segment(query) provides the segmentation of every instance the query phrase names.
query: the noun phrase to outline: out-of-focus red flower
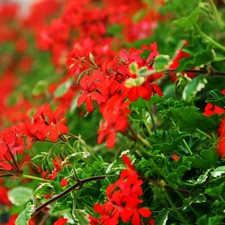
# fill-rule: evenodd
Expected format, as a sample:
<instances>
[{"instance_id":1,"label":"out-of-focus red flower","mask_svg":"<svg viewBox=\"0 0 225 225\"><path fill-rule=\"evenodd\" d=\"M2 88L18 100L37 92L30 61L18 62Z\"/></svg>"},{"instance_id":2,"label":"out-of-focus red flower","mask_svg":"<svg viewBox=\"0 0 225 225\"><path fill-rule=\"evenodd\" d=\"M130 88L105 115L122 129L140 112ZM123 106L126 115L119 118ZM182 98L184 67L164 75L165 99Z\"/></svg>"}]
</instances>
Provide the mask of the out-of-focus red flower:
<instances>
[{"instance_id":1,"label":"out-of-focus red flower","mask_svg":"<svg viewBox=\"0 0 225 225\"><path fill-rule=\"evenodd\" d=\"M63 177L60 183L61 186L63 187L67 186L68 182L65 178L64 178Z\"/></svg>"},{"instance_id":2,"label":"out-of-focus red flower","mask_svg":"<svg viewBox=\"0 0 225 225\"><path fill-rule=\"evenodd\" d=\"M11 215L8 221L9 222L3 223L0 224L1 225L15 225L16 220L18 216L17 214L12 214L14 215ZM28 223L28 225L35 225L36 224L34 220L35 219L30 219Z\"/></svg>"},{"instance_id":3,"label":"out-of-focus red flower","mask_svg":"<svg viewBox=\"0 0 225 225\"><path fill-rule=\"evenodd\" d=\"M221 157L225 157L225 117L224 117L221 122L220 126L218 130L219 137L220 137L219 141L217 145L218 152Z\"/></svg>"},{"instance_id":4,"label":"out-of-focus red flower","mask_svg":"<svg viewBox=\"0 0 225 225\"><path fill-rule=\"evenodd\" d=\"M25 148L24 144L24 140L23 140L21 131L15 128L10 127L3 131L1 135L0 136L0 176L11 176L16 175L17 177L20 173L21 175L20 165L18 164L16 155L19 154L23 153L24 148Z\"/></svg>"},{"instance_id":5,"label":"out-of-focus red flower","mask_svg":"<svg viewBox=\"0 0 225 225\"><path fill-rule=\"evenodd\" d=\"M67 223L68 219L66 218L60 218L56 221L55 221L53 225L65 225Z\"/></svg>"},{"instance_id":6,"label":"out-of-focus red flower","mask_svg":"<svg viewBox=\"0 0 225 225\"><path fill-rule=\"evenodd\" d=\"M8 191L9 189L5 187L0 187L1 198L0 199L0 204L11 205L11 203L9 199L8 198Z\"/></svg>"},{"instance_id":7,"label":"out-of-focus red flower","mask_svg":"<svg viewBox=\"0 0 225 225\"><path fill-rule=\"evenodd\" d=\"M174 161L175 159L176 163L179 159L179 156L177 155L173 155L171 156Z\"/></svg>"},{"instance_id":8,"label":"out-of-focus red flower","mask_svg":"<svg viewBox=\"0 0 225 225\"><path fill-rule=\"evenodd\" d=\"M55 142L61 134L64 134L68 132L68 127L65 125L66 121L64 114L65 110L63 108L59 107L53 112L49 104L45 104L40 106L33 117L33 122L27 125L26 125L23 131L24 133L28 138L28 142L30 145L34 142L38 140L44 140L48 137L51 141Z\"/></svg>"}]
</instances>

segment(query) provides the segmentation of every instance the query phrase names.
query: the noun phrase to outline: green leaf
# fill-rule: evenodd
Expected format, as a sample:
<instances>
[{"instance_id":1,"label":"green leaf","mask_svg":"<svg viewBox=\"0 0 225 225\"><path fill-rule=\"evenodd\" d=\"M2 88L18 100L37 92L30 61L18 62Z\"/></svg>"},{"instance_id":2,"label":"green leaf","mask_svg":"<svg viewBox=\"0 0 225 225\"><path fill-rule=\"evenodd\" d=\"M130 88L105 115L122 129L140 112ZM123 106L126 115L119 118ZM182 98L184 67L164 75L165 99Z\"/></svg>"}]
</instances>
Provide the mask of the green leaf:
<instances>
[{"instance_id":1,"label":"green leaf","mask_svg":"<svg viewBox=\"0 0 225 225\"><path fill-rule=\"evenodd\" d=\"M87 152L78 152L76 153L70 154L70 155L66 157L62 163L62 166L66 165L72 163L70 164L75 164L76 162L82 158L87 158L90 154Z\"/></svg>"},{"instance_id":2,"label":"green leaf","mask_svg":"<svg viewBox=\"0 0 225 225\"><path fill-rule=\"evenodd\" d=\"M169 179L173 180L182 179L182 178L187 171L191 169L191 162L187 161L186 162L185 160L183 165L181 165L171 173L169 173L168 177L167 175L168 179Z\"/></svg>"},{"instance_id":3,"label":"green leaf","mask_svg":"<svg viewBox=\"0 0 225 225\"><path fill-rule=\"evenodd\" d=\"M211 173L212 176L216 178L217 177L223 175L221 174L225 174L225 166L221 166L219 167L218 167L212 172Z\"/></svg>"},{"instance_id":4,"label":"green leaf","mask_svg":"<svg viewBox=\"0 0 225 225\"><path fill-rule=\"evenodd\" d=\"M206 197L204 196L206 195L199 193L201 194L196 195L193 199L193 203L202 203L207 201Z\"/></svg>"},{"instance_id":5,"label":"green leaf","mask_svg":"<svg viewBox=\"0 0 225 225\"><path fill-rule=\"evenodd\" d=\"M30 200L30 198L33 192L33 190L29 188L25 187L16 187L12 189L8 192L8 197L9 199L12 203L13 204L18 206L23 205Z\"/></svg>"},{"instance_id":6,"label":"green leaf","mask_svg":"<svg viewBox=\"0 0 225 225\"><path fill-rule=\"evenodd\" d=\"M197 76L190 81L187 85L183 91L183 92L182 96L184 100L191 101L197 94L199 92L203 89L204 89L205 85L207 82L207 80L204 75L200 75L198 76Z\"/></svg>"},{"instance_id":7,"label":"green leaf","mask_svg":"<svg viewBox=\"0 0 225 225\"><path fill-rule=\"evenodd\" d=\"M158 213L160 214L158 214L156 219L154 225L165 225L167 224L168 216L168 215L170 211L169 209L163 209L163 210Z\"/></svg>"},{"instance_id":8,"label":"green leaf","mask_svg":"<svg viewBox=\"0 0 225 225\"><path fill-rule=\"evenodd\" d=\"M71 103L70 109L69 113L70 111L70 114L72 114L78 106L78 98L80 97L80 93L77 93L73 99Z\"/></svg>"},{"instance_id":9,"label":"green leaf","mask_svg":"<svg viewBox=\"0 0 225 225\"><path fill-rule=\"evenodd\" d=\"M131 74L137 74L138 70L138 64L135 62L131 62L133 63L129 64L129 70Z\"/></svg>"},{"instance_id":10,"label":"green leaf","mask_svg":"<svg viewBox=\"0 0 225 225\"><path fill-rule=\"evenodd\" d=\"M210 169L208 169L205 173L200 175L197 180L197 181L193 180L189 180L187 181L193 184L201 184L205 182L207 180L209 172L212 170Z\"/></svg>"},{"instance_id":11,"label":"green leaf","mask_svg":"<svg viewBox=\"0 0 225 225\"><path fill-rule=\"evenodd\" d=\"M216 89L215 89L213 90L212 90L209 92L212 96L212 98L210 98L206 99L207 104L208 103L213 103L211 104L216 105L222 108L225 108L225 96L220 90Z\"/></svg>"},{"instance_id":12,"label":"green leaf","mask_svg":"<svg viewBox=\"0 0 225 225\"><path fill-rule=\"evenodd\" d=\"M52 214L53 213L65 210L71 208L72 204L72 199L70 195L71 194L68 194L64 196L57 200L56 204L55 205L52 210Z\"/></svg>"},{"instance_id":13,"label":"green leaf","mask_svg":"<svg viewBox=\"0 0 225 225\"><path fill-rule=\"evenodd\" d=\"M217 130L218 128L217 122L211 118L206 116L199 112L198 113L198 108L197 108L193 106L185 106L187 107L182 107L178 108L170 107L169 108L165 110L161 110L160 113L162 114L164 123L171 123L182 131L192 132L196 130L197 128L201 127L203 131L210 133Z\"/></svg>"},{"instance_id":14,"label":"green leaf","mask_svg":"<svg viewBox=\"0 0 225 225\"><path fill-rule=\"evenodd\" d=\"M217 161L219 157L215 148L216 147L210 147L209 149L203 150L200 153L200 155L196 155L188 157L188 161L189 159L192 163L192 167L196 168L205 169L209 169L213 167L217 164Z\"/></svg>"},{"instance_id":15,"label":"green leaf","mask_svg":"<svg viewBox=\"0 0 225 225\"><path fill-rule=\"evenodd\" d=\"M204 215L200 217L197 221L197 225L217 225L221 224L222 219L224 219L224 217L222 216L217 215L212 217L211 217L208 215Z\"/></svg>"},{"instance_id":16,"label":"green leaf","mask_svg":"<svg viewBox=\"0 0 225 225\"><path fill-rule=\"evenodd\" d=\"M184 138L190 135L186 133L181 133L178 138L171 137L165 138L168 140L164 140L163 143L157 144L153 144L152 147L154 149L160 150L162 153L166 153L173 152Z\"/></svg>"},{"instance_id":17,"label":"green leaf","mask_svg":"<svg viewBox=\"0 0 225 225\"><path fill-rule=\"evenodd\" d=\"M186 210L188 207L189 206L193 203L203 203L207 201L206 196L205 198L204 194L199 194L193 197L190 196L190 197L184 199L183 206L182 205L183 210Z\"/></svg>"},{"instance_id":18,"label":"green leaf","mask_svg":"<svg viewBox=\"0 0 225 225\"><path fill-rule=\"evenodd\" d=\"M147 76L153 73L152 72L152 71L149 70L147 66L145 66L141 67L137 72L137 75L140 76Z\"/></svg>"},{"instance_id":19,"label":"green leaf","mask_svg":"<svg viewBox=\"0 0 225 225\"><path fill-rule=\"evenodd\" d=\"M181 28L185 31L189 30L194 28L194 26L197 22L201 12L201 9L198 7L194 9L190 15L186 17L182 17L181 19L173 21L173 23L171 24L173 24L180 27Z\"/></svg>"},{"instance_id":20,"label":"green leaf","mask_svg":"<svg viewBox=\"0 0 225 225\"><path fill-rule=\"evenodd\" d=\"M61 97L68 91L72 84L73 83L71 79L68 79L67 81L63 83L59 86L58 87L55 91L54 94L54 96L58 98Z\"/></svg>"},{"instance_id":21,"label":"green leaf","mask_svg":"<svg viewBox=\"0 0 225 225\"><path fill-rule=\"evenodd\" d=\"M184 71L184 70L192 68L196 66L200 66L208 63L214 60L214 54L211 47L209 43L205 43L201 38L202 37L194 37L190 44L186 47L181 50L191 55L189 57L185 57L183 58L179 61L180 65L179 64L178 71L180 72Z\"/></svg>"},{"instance_id":22,"label":"green leaf","mask_svg":"<svg viewBox=\"0 0 225 225\"><path fill-rule=\"evenodd\" d=\"M48 82L45 80L41 80L37 82L34 87L32 91L32 95L37 96L43 93L47 90L48 86Z\"/></svg>"},{"instance_id":23,"label":"green leaf","mask_svg":"<svg viewBox=\"0 0 225 225\"><path fill-rule=\"evenodd\" d=\"M157 73L157 71L162 71L168 68L171 62L170 57L169 55L159 55L155 57L153 67Z\"/></svg>"},{"instance_id":24,"label":"green leaf","mask_svg":"<svg viewBox=\"0 0 225 225\"><path fill-rule=\"evenodd\" d=\"M205 190L205 194L209 194L208 195L213 197L217 197L222 196L220 195L224 192L225 188L225 184L224 182L222 183L218 186L212 187L213 188L208 188Z\"/></svg>"},{"instance_id":25,"label":"green leaf","mask_svg":"<svg viewBox=\"0 0 225 225\"><path fill-rule=\"evenodd\" d=\"M75 224L80 225L89 225L90 223L89 219L88 218L89 215L88 214L85 210L80 209L76 209L74 206L73 213L75 218L78 222Z\"/></svg>"},{"instance_id":26,"label":"green leaf","mask_svg":"<svg viewBox=\"0 0 225 225\"><path fill-rule=\"evenodd\" d=\"M31 216L35 209L35 205L31 205L31 203L28 203L25 210L22 211L17 218L15 222L16 225L28 225L28 223L31 218Z\"/></svg>"},{"instance_id":27,"label":"green leaf","mask_svg":"<svg viewBox=\"0 0 225 225\"><path fill-rule=\"evenodd\" d=\"M42 184L37 188L33 194L33 197L36 198L41 198L45 196L46 194L50 194L54 191L54 187L49 183L44 183Z\"/></svg>"},{"instance_id":28,"label":"green leaf","mask_svg":"<svg viewBox=\"0 0 225 225\"><path fill-rule=\"evenodd\" d=\"M121 35L121 32L123 28L123 25L113 24L111 24L107 26L107 34L109 35L113 35L114 36L119 35L117 36Z\"/></svg>"},{"instance_id":29,"label":"green leaf","mask_svg":"<svg viewBox=\"0 0 225 225\"><path fill-rule=\"evenodd\" d=\"M95 59L93 55L91 54L93 53L89 53L89 58L92 63L95 64Z\"/></svg>"}]
</instances>

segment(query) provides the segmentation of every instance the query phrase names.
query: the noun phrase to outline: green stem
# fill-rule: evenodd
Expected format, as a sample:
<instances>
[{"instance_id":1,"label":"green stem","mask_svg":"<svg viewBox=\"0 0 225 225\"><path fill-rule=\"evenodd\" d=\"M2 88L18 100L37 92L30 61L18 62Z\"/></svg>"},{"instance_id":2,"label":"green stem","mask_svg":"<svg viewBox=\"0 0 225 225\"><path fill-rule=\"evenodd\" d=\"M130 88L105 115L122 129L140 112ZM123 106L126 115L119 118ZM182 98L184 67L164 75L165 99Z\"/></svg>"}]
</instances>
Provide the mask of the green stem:
<instances>
[{"instance_id":1,"label":"green stem","mask_svg":"<svg viewBox=\"0 0 225 225\"><path fill-rule=\"evenodd\" d=\"M144 132L143 132L141 128L140 130L140 127L133 118L129 115L128 116L132 123L133 124L137 127L138 131L141 132L143 136L145 136ZM128 122L128 127L133 135L134 137L138 139L138 135L137 134L134 130L132 126L131 128L131 126Z\"/></svg>"},{"instance_id":2,"label":"green stem","mask_svg":"<svg viewBox=\"0 0 225 225\"><path fill-rule=\"evenodd\" d=\"M215 5L213 0L210 0L210 2L212 6L213 13L215 14L216 20L217 21L219 26L221 27L219 28L223 28L224 26L224 24L221 18Z\"/></svg>"},{"instance_id":3,"label":"green stem","mask_svg":"<svg viewBox=\"0 0 225 225\"><path fill-rule=\"evenodd\" d=\"M139 135L137 134L136 133L132 126L130 126L132 125L128 123L128 127L131 132L136 139L139 140L145 145L149 147L151 146L149 142L145 139Z\"/></svg>"},{"instance_id":4,"label":"green stem","mask_svg":"<svg viewBox=\"0 0 225 225\"><path fill-rule=\"evenodd\" d=\"M183 142L187 149L190 155L194 155L193 154L186 141L183 139ZM170 116L171 121L176 129L177 129L178 133L179 134L180 134L180 130L179 129L176 125L176 124Z\"/></svg>"},{"instance_id":5,"label":"green stem","mask_svg":"<svg viewBox=\"0 0 225 225\"><path fill-rule=\"evenodd\" d=\"M168 69L160 71L163 73L176 73L180 72L185 73L190 73L201 74L214 75L225 76L225 73L216 71L211 69L212 70L202 70L188 69L183 71L179 71L176 69ZM216 59L215 57L214 62Z\"/></svg>"},{"instance_id":6,"label":"green stem","mask_svg":"<svg viewBox=\"0 0 225 225\"><path fill-rule=\"evenodd\" d=\"M195 130L197 131L206 137L210 139L211 139L213 138L206 133L198 128Z\"/></svg>"},{"instance_id":7,"label":"green stem","mask_svg":"<svg viewBox=\"0 0 225 225\"><path fill-rule=\"evenodd\" d=\"M145 102L149 113L151 118L152 123L155 135L156 133L157 135L157 131L154 119L152 112L152 110L149 104L149 102Z\"/></svg>"},{"instance_id":8,"label":"green stem","mask_svg":"<svg viewBox=\"0 0 225 225\"><path fill-rule=\"evenodd\" d=\"M212 44L216 47L224 51L225 51L225 47L220 44L212 39L212 38L207 35L202 31L198 25L195 25L196 28L201 36L206 39Z\"/></svg>"},{"instance_id":9,"label":"green stem","mask_svg":"<svg viewBox=\"0 0 225 225\"><path fill-rule=\"evenodd\" d=\"M99 158L95 156L94 152L89 148L85 141L82 141L85 143L83 143L85 147L90 154L94 159L102 164L102 162Z\"/></svg>"},{"instance_id":10,"label":"green stem","mask_svg":"<svg viewBox=\"0 0 225 225\"><path fill-rule=\"evenodd\" d=\"M190 148L185 140L183 138L183 142L187 149L190 155L194 155L193 154Z\"/></svg>"},{"instance_id":11,"label":"green stem","mask_svg":"<svg viewBox=\"0 0 225 225\"><path fill-rule=\"evenodd\" d=\"M87 160L82 157L80 159L84 161L86 164L95 169L97 169L93 167ZM67 142L67 146L75 153L76 153L76 150L70 145L71 144Z\"/></svg>"},{"instance_id":12,"label":"green stem","mask_svg":"<svg viewBox=\"0 0 225 225\"><path fill-rule=\"evenodd\" d=\"M29 175L25 174L22 174L22 177L25 178L29 179L36 180L44 182L48 182L49 181L42 178Z\"/></svg>"},{"instance_id":13,"label":"green stem","mask_svg":"<svg viewBox=\"0 0 225 225\"><path fill-rule=\"evenodd\" d=\"M185 219L182 215L178 210L177 208L173 203L166 190L164 192L167 200L173 209L176 213L179 219L185 224L187 224L186 220Z\"/></svg>"}]
</instances>

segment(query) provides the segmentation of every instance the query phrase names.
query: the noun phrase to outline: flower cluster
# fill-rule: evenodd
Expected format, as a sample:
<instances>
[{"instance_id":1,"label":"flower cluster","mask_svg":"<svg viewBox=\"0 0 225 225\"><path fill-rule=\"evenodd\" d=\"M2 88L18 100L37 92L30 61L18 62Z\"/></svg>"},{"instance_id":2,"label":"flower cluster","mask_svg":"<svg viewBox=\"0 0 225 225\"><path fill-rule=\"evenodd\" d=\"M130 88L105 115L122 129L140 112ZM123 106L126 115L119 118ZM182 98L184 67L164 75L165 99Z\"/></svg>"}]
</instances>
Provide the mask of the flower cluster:
<instances>
[{"instance_id":1,"label":"flower cluster","mask_svg":"<svg viewBox=\"0 0 225 225\"><path fill-rule=\"evenodd\" d=\"M85 102L88 113L94 111L94 101L99 105L100 111L103 117L103 121L98 131L99 136L98 139L98 143L101 143L105 136L107 145L110 149L115 146L116 132L124 132L127 128L128 119L126 115L130 113L129 107L129 101L135 101L140 97L146 100L149 100L153 94L163 95L162 91L156 83L158 79L162 77L162 74L150 75L145 78L144 77L140 77L135 73L130 70L130 66L132 63L136 65L138 69L145 67L149 70L152 70L152 67L155 57L159 54L157 48L157 43L153 43L148 46L143 44L142 49L137 49L133 48L128 51L123 49L115 56L113 60L109 60L104 62L99 69L91 71L90 75L85 74L80 81L80 85L83 91L78 100L78 106ZM150 52L146 60L140 56L144 53L144 49ZM141 82L137 82L140 78Z\"/></svg>"},{"instance_id":2,"label":"flower cluster","mask_svg":"<svg viewBox=\"0 0 225 225\"><path fill-rule=\"evenodd\" d=\"M137 172L133 165L132 165L130 160L125 154L122 157L124 163L127 167L121 173L119 179L115 183L108 186L106 190L107 202L101 205L98 203L94 205L94 210L100 215L100 219L94 218L91 216L89 216L92 225L100 224L109 225L114 225L118 224L120 219L125 223L130 222L134 225L138 225L143 224L143 218L149 218L152 213L148 208L144 208L139 205L144 201L139 198L144 194L141 188L143 181L139 179ZM148 223L152 225L152 220Z\"/></svg>"},{"instance_id":3,"label":"flower cluster","mask_svg":"<svg viewBox=\"0 0 225 225\"><path fill-rule=\"evenodd\" d=\"M45 104L40 106L36 112L33 117L33 121L25 127L24 132L24 133L28 138L28 143L32 144L33 143L38 140L44 140L47 138L54 142L57 141L60 136L60 135L65 134L68 132L68 127L65 125L66 121L64 115L64 111L63 109L59 107L53 112L49 104L47 103Z\"/></svg>"},{"instance_id":4,"label":"flower cluster","mask_svg":"<svg viewBox=\"0 0 225 225\"><path fill-rule=\"evenodd\" d=\"M21 131L15 128L9 128L5 130L4 130L0 136L0 176L4 177L5 176L10 176L15 175L17 176L21 174L21 172L17 158L17 154L22 154L25 147L23 138L20 136L22 135Z\"/></svg>"}]
</instances>

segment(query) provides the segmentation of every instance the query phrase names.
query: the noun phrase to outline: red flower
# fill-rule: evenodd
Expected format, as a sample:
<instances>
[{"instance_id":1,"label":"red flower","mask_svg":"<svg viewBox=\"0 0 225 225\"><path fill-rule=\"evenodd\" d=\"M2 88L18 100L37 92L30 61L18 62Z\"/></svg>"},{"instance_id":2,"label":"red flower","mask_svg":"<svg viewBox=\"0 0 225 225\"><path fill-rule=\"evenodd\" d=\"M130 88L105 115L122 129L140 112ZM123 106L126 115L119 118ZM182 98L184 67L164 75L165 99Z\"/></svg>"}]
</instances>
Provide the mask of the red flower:
<instances>
[{"instance_id":1,"label":"red flower","mask_svg":"<svg viewBox=\"0 0 225 225\"><path fill-rule=\"evenodd\" d=\"M151 52L146 61L148 63L153 61L154 59L159 53L157 49L157 47L158 47L156 42L155 41L152 45L150 42L149 46L145 45L146 44L142 45L142 49L147 50L149 50Z\"/></svg>"},{"instance_id":2,"label":"red flower","mask_svg":"<svg viewBox=\"0 0 225 225\"><path fill-rule=\"evenodd\" d=\"M164 95L163 94L160 88L155 81L156 81L164 75L162 74L153 74L155 75L151 75L147 77L144 85L147 89L148 90L148 94L146 98L144 99L149 100L152 96L154 94L158 94L160 97Z\"/></svg>"},{"instance_id":3,"label":"red flower","mask_svg":"<svg viewBox=\"0 0 225 225\"><path fill-rule=\"evenodd\" d=\"M179 159L179 156L177 155L172 155L172 159L176 161L176 163Z\"/></svg>"},{"instance_id":4,"label":"red flower","mask_svg":"<svg viewBox=\"0 0 225 225\"><path fill-rule=\"evenodd\" d=\"M66 120L64 116L64 112L65 110L60 107L58 107L53 113L50 106L47 102L46 104L40 106L35 114L33 118L33 122L30 124L25 126L24 130L24 134L27 135L28 139L28 143L32 144L33 143L38 140L42 141L46 139L48 136L51 141L57 141L58 137L62 134L64 134L68 132L68 128L65 124Z\"/></svg>"},{"instance_id":5,"label":"red flower","mask_svg":"<svg viewBox=\"0 0 225 225\"><path fill-rule=\"evenodd\" d=\"M19 164L18 166L17 157L16 158L15 155L23 153L24 147L25 149L24 142L24 141L21 136L22 135L20 131L18 129L14 128L7 128L0 136L0 176L10 176L14 175L18 176L21 172Z\"/></svg>"},{"instance_id":6,"label":"red flower","mask_svg":"<svg viewBox=\"0 0 225 225\"><path fill-rule=\"evenodd\" d=\"M68 219L66 218L60 218L56 221L55 221L53 225L65 225L67 223Z\"/></svg>"},{"instance_id":7,"label":"red flower","mask_svg":"<svg viewBox=\"0 0 225 225\"><path fill-rule=\"evenodd\" d=\"M68 182L65 178L62 178L61 182L60 183L62 187L63 187L67 186Z\"/></svg>"},{"instance_id":8,"label":"red flower","mask_svg":"<svg viewBox=\"0 0 225 225\"><path fill-rule=\"evenodd\" d=\"M88 217L90 221L90 225L98 225L99 224L99 220L97 218L93 218L90 214Z\"/></svg>"},{"instance_id":9,"label":"red flower","mask_svg":"<svg viewBox=\"0 0 225 225\"><path fill-rule=\"evenodd\" d=\"M103 140L106 136L106 143L108 147L109 148L113 148L115 144L116 138L116 132L124 132L127 128L128 117L125 115L130 113L130 110L126 107L130 104L128 102L124 102L124 97L118 94L113 96L110 100L100 107L105 121L103 122L98 131L99 136L98 137L98 144L102 143Z\"/></svg>"},{"instance_id":10,"label":"red flower","mask_svg":"<svg viewBox=\"0 0 225 225\"><path fill-rule=\"evenodd\" d=\"M218 133L220 137L220 139L217 145L218 152L221 157L225 157L225 116L222 120L222 121L219 128Z\"/></svg>"},{"instance_id":11,"label":"red flower","mask_svg":"<svg viewBox=\"0 0 225 225\"><path fill-rule=\"evenodd\" d=\"M1 198L0 199L0 204L10 205L9 206L11 205L10 199L9 201L8 197L8 188L4 187L0 187Z\"/></svg>"},{"instance_id":12,"label":"red flower","mask_svg":"<svg viewBox=\"0 0 225 225\"><path fill-rule=\"evenodd\" d=\"M98 77L95 72L95 74L94 74L90 76L86 75L80 80L80 84L83 90L82 95L79 97L78 102L78 106L85 102L86 104L86 108L88 112L92 112L94 109L93 101L97 101L100 105L101 101L99 101L100 94L97 92L96 91L96 84Z\"/></svg>"},{"instance_id":13,"label":"red flower","mask_svg":"<svg viewBox=\"0 0 225 225\"><path fill-rule=\"evenodd\" d=\"M109 185L106 190L106 194L108 201L102 205L98 204L98 203L94 205L94 210L100 215L99 224L110 225L115 225L119 223L119 219L121 218L122 222L126 223L130 221L134 225L139 225L144 222L142 222L142 217L147 218L151 216L151 211L146 208L141 207L138 205L144 201L139 198L143 193L141 188L142 180L139 180L137 173L129 158L125 155L123 155L122 158L127 168L121 172L119 179L116 183ZM92 225L98 224L98 219L90 217Z\"/></svg>"}]
</instances>

